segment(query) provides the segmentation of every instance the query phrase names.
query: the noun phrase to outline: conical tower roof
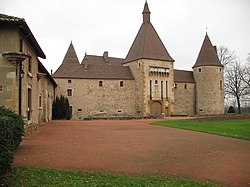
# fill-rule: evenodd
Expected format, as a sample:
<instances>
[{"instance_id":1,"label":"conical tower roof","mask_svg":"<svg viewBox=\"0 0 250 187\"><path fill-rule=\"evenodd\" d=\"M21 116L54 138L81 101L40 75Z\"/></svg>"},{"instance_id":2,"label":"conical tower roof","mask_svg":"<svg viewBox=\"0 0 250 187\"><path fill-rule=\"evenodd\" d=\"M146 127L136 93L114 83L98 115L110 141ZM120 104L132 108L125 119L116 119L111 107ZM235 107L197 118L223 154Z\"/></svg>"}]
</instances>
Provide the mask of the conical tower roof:
<instances>
[{"instance_id":1,"label":"conical tower roof","mask_svg":"<svg viewBox=\"0 0 250 187\"><path fill-rule=\"evenodd\" d=\"M163 43L157 33L150 21L150 13L149 8L147 2L146 2L144 6L143 15L143 22L137 35L130 49L124 62L125 63L133 61L139 59L151 59L155 60L174 61L172 57L169 54Z\"/></svg>"},{"instance_id":2,"label":"conical tower roof","mask_svg":"<svg viewBox=\"0 0 250 187\"><path fill-rule=\"evenodd\" d=\"M79 65L79 61L78 59L73 45L72 42L71 42L67 51L64 58L62 63L78 63Z\"/></svg>"},{"instance_id":3,"label":"conical tower roof","mask_svg":"<svg viewBox=\"0 0 250 187\"><path fill-rule=\"evenodd\" d=\"M212 44L209 37L206 32L206 36L205 37L201 48L197 59L195 65L192 67L207 66L219 66L223 67L223 66L220 62L218 57L217 54L216 50Z\"/></svg>"},{"instance_id":4,"label":"conical tower roof","mask_svg":"<svg viewBox=\"0 0 250 187\"><path fill-rule=\"evenodd\" d=\"M80 65L80 64L78 59L73 45L72 42L71 42L67 51L64 58L62 63L58 69L57 69L53 75L54 78L64 75L68 74L67 73L70 69L74 69L76 66Z\"/></svg>"}]
</instances>

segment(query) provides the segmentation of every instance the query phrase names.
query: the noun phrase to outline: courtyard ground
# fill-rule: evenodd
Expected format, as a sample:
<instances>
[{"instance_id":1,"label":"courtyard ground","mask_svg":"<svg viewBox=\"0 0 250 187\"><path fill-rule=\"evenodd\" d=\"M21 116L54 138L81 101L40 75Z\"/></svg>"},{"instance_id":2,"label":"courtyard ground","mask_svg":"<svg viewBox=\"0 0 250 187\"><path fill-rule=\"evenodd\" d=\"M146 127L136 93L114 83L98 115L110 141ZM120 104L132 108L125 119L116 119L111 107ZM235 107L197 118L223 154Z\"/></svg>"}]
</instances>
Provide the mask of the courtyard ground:
<instances>
[{"instance_id":1,"label":"courtyard ground","mask_svg":"<svg viewBox=\"0 0 250 187\"><path fill-rule=\"evenodd\" d=\"M15 156L14 163L15 166L29 166L71 169L90 171L98 171L111 172L123 174L165 174L175 176L182 176L195 179L208 181L229 186L250 186L250 141L236 139L196 132L157 126L147 124L155 120L108 120L106 121L53 121L41 126L39 130L28 137L25 137L20 147Z\"/></svg>"}]
</instances>

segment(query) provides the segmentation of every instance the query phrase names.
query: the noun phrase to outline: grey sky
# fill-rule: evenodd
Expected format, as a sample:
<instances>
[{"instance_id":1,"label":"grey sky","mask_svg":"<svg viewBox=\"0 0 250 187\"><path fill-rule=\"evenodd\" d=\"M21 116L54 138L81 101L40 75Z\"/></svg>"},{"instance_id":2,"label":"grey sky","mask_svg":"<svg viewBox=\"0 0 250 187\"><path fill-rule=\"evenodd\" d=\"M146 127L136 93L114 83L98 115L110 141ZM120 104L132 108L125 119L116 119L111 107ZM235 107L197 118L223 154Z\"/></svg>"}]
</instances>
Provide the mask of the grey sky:
<instances>
[{"instance_id":1,"label":"grey sky","mask_svg":"<svg viewBox=\"0 0 250 187\"><path fill-rule=\"evenodd\" d=\"M72 39L74 46L80 62L81 62L85 52L92 55L102 55L104 51L109 51L109 55L115 57L125 58L142 22L142 12L145 0L107 0L103 1L99 0L0 0L0 12L9 15L25 18L26 21L43 50L47 56L47 60L41 60L48 70L52 69L55 71L61 63ZM206 32L206 27L208 27L208 34L213 44L219 46L223 45L234 51L243 64L246 61L247 55L250 51L250 0L148 0L149 7L151 12L151 21L170 54L175 60L175 68L190 70L195 62Z\"/></svg>"}]
</instances>

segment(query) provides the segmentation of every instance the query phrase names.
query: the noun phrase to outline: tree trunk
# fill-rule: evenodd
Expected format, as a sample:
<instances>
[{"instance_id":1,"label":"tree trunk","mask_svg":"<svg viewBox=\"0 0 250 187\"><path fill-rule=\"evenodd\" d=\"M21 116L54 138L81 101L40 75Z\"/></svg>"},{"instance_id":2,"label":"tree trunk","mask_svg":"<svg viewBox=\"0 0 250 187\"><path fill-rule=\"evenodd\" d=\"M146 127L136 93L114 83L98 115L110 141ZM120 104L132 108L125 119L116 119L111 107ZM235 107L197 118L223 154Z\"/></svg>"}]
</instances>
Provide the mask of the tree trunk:
<instances>
[{"instance_id":1,"label":"tree trunk","mask_svg":"<svg viewBox=\"0 0 250 187\"><path fill-rule=\"evenodd\" d=\"M238 109L238 114L242 113L241 112L240 99L239 97L236 97L237 101Z\"/></svg>"}]
</instances>

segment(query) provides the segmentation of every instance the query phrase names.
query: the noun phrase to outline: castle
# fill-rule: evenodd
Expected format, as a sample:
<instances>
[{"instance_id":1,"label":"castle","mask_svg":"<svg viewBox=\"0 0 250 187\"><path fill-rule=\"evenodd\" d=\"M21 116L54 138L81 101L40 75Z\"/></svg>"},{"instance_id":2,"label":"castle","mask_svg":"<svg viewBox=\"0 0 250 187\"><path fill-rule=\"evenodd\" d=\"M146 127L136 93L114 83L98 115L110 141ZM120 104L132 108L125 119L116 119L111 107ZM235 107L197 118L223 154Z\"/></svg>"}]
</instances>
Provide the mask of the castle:
<instances>
[{"instance_id":1,"label":"castle","mask_svg":"<svg viewBox=\"0 0 250 187\"><path fill-rule=\"evenodd\" d=\"M70 45L61 65L52 76L58 85L56 92L57 95L64 95L68 97L72 112L73 119L126 117L137 118L179 115L211 115L224 113L224 96L223 65L220 63L215 49L206 33L203 43L192 71L178 70L174 69L174 59L171 57L150 21L150 13L147 1L144 6L143 15L143 22L127 55L125 59L119 58L109 57L108 52L104 52L102 56L86 55L80 64L72 43Z\"/></svg>"}]
</instances>

